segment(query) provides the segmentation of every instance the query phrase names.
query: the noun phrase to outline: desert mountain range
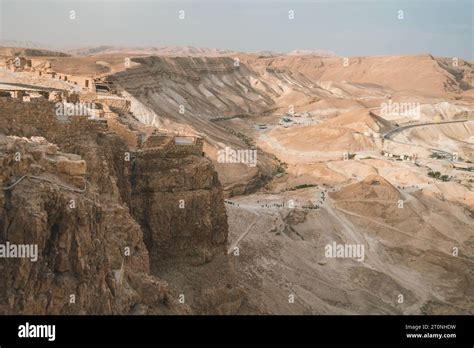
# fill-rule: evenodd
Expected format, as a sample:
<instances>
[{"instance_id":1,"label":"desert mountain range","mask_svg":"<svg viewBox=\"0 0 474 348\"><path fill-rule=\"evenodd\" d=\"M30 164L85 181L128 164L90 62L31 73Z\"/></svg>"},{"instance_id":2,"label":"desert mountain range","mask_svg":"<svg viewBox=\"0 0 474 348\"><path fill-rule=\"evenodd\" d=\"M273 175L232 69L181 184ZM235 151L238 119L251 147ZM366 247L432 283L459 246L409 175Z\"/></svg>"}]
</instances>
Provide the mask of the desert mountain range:
<instances>
[{"instance_id":1,"label":"desert mountain range","mask_svg":"<svg viewBox=\"0 0 474 348\"><path fill-rule=\"evenodd\" d=\"M2 47L0 53L5 59L21 55L31 59L31 70L0 69L1 92L29 91L32 95L19 98L1 96L0 150L3 186L7 187L34 169L48 180L39 185L25 183L0 195L3 226L17 240L35 226L28 238L40 241L43 259L38 265L6 263L1 271L13 274L0 293L0 311L11 314L21 304L21 313L83 313L354 314L474 314L474 164L474 62L427 54L394 56L342 57L328 51L298 50L284 54L268 52L248 53L190 47L130 48L101 45L59 53L39 49ZM33 90L63 93L65 100L97 103L104 124L64 126L54 121L53 100L35 99ZM331 245L364 245L364 259L327 257L324 248ZM256 164L220 160L219 154L226 148L236 151L257 151ZM59 162L84 161L88 170L69 176L57 170ZM59 184L87 183L91 189L84 195L62 192ZM84 300L81 307L69 307L61 303L68 292L79 292ZM200 141L185 151L168 139L193 136ZM76 89L73 80L89 79L107 90ZM70 194L78 198L80 210L60 213ZM137 253L128 260L120 252L125 240ZM27 152L28 162L14 163L15 148ZM31 216L18 207L32 198ZM133 153L133 167L121 160L125 152ZM102 303L87 300L98 292L107 300ZM46 66L57 75L69 77L65 80L46 76ZM183 307L177 299L184 292L189 300ZM103 249L101 242L113 244L113 250ZM38 305L31 299L35 297L44 298Z\"/></svg>"}]
</instances>

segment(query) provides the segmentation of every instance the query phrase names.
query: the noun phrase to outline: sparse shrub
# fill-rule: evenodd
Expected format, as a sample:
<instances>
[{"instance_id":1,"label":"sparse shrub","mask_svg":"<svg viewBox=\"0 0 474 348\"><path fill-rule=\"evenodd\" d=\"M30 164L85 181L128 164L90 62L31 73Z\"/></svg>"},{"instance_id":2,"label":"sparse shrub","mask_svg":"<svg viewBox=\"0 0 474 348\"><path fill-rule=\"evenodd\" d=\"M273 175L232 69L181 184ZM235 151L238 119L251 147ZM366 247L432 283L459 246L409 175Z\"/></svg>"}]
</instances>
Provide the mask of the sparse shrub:
<instances>
[{"instance_id":1,"label":"sparse shrub","mask_svg":"<svg viewBox=\"0 0 474 348\"><path fill-rule=\"evenodd\" d=\"M289 190L292 191L311 187L315 187L318 185L312 184L300 184L302 185L298 185L291 189Z\"/></svg>"},{"instance_id":2,"label":"sparse shrub","mask_svg":"<svg viewBox=\"0 0 474 348\"><path fill-rule=\"evenodd\" d=\"M438 153L432 153L430 156L430 158L437 159L442 159L445 157L443 156Z\"/></svg>"},{"instance_id":3,"label":"sparse shrub","mask_svg":"<svg viewBox=\"0 0 474 348\"><path fill-rule=\"evenodd\" d=\"M431 177L439 179L441 175L441 173L437 171L436 172L430 171L429 171L427 175Z\"/></svg>"},{"instance_id":4,"label":"sparse shrub","mask_svg":"<svg viewBox=\"0 0 474 348\"><path fill-rule=\"evenodd\" d=\"M430 170L427 175L433 178L439 179L440 180L444 182L450 181L450 177L447 175L441 175L441 173L437 171L434 171Z\"/></svg>"},{"instance_id":5,"label":"sparse shrub","mask_svg":"<svg viewBox=\"0 0 474 348\"><path fill-rule=\"evenodd\" d=\"M449 176L447 175L443 175L439 178L444 182L450 181L449 180Z\"/></svg>"}]
</instances>

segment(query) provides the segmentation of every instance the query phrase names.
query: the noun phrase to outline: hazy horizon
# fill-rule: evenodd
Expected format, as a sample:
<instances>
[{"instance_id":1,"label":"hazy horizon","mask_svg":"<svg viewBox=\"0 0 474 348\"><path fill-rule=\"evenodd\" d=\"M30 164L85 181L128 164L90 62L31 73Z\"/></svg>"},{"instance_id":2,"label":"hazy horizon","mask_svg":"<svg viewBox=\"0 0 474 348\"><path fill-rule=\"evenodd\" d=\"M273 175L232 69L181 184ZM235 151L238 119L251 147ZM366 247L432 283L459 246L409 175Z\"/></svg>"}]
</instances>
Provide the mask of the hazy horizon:
<instances>
[{"instance_id":1,"label":"hazy horizon","mask_svg":"<svg viewBox=\"0 0 474 348\"><path fill-rule=\"evenodd\" d=\"M447 1L442 0L434 1L421 0L409 1L312 1L308 0L288 1L205 1L192 0L180 1L141 0L137 1L119 0L84 1L70 0L0 0L0 41L34 42L41 47L66 50L100 45L132 47L191 46L250 52L266 51L287 52L297 49L330 51L342 56L393 55L431 54L435 56L457 57L473 60L474 56L473 4L470 0ZM71 19L71 11L75 11L75 18ZM293 10L294 18L289 19Z\"/></svg>"}]
</instances>

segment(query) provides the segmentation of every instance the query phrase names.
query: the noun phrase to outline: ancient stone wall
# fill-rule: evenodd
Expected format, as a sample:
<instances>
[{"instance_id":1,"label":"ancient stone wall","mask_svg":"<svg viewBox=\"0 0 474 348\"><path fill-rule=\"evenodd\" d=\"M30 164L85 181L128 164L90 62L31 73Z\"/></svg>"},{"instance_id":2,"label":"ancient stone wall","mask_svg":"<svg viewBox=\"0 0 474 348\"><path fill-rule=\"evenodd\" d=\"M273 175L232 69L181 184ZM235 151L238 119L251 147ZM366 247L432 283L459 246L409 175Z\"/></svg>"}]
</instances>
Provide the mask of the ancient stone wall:
<instances>
[{"instance_id":1,"label":"ancient stone wall","mask_svg":"<svg viewBox=\"0 0 474 348\"><path fill-rule=\"evenodd\" d=\"M106 130L106 124L100 121L95 121L89 120L87 116L71 116L69 122L60 122L55 114L55 103L42 99L33 99L29 102L24 102L18 99L4 98L0 98L0 128L4 133L30 137L33 136L46 136L51 141L56 143L63 141L61 139L67 140L71 134L96 134L97 132Z\"/></svg>"},{"instance_id":2,"label":"ancient stone wall","mask_svg":"<svg viewBox=\"0 0 474 348\"><path fill-rule=\"evenodd\" d=\"M196 156L203 156L203 139L196 137L189 137L194 138L194 142L191 144L182 144L176 143L176 137L156 135L154 135L147 138L143 145L143 153L152 153L158 157L173 157L180 158L193 155Z\"/></svg>"},{"instance_id":3,"label":"ancient stone wall","mask_svg":"<svg viewBox=\"0 0 474 348\"><path fill-rule=\"evenodd\" d=\"M129 100L123 98L119 98L105 97L100 96L97 100L100 104L105 105L109 107L111 111L113 111L117 113L123 113L128 112L130 111L131 103Z\"/></svg>"},{"instance_id":4,"label":"ancient stone wall","mask_svg":"<svg viewBox=\"0 0 474 348\"><path fill-rule=\"evenodd\" d=\"M106 115L108 129L112 130L118 134L125 142L131 149L135 150L141 147L141 136L139 132L131 130L128 126L122 123L117 119L116 115Z\"/></svg>"}]
</instances>

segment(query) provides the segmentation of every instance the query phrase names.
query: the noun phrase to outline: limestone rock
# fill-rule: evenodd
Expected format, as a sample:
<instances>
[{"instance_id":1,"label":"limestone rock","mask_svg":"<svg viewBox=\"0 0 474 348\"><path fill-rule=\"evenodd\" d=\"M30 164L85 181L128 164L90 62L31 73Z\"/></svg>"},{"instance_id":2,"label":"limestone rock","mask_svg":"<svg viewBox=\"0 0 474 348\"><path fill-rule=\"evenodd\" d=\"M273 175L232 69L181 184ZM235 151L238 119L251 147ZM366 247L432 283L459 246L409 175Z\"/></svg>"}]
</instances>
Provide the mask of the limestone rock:
<instances>
[{"instance_id":1,"label":"limestone rock","mask_svg":"<svg viewBox=\"0 0 474 348\"><path fill-rule=\"evenodd\" d=\"M86 162L82 160L78 161L62 160L57 162L57 168L58 172L67 174L72 176L76 176L85 175L86 173L87 168L86 166Z\"/></svg>"}]
</instances>

